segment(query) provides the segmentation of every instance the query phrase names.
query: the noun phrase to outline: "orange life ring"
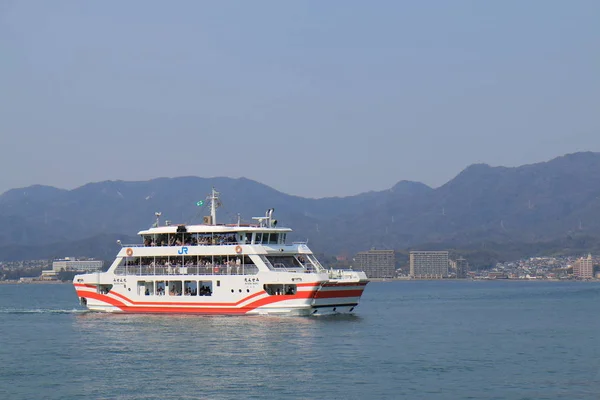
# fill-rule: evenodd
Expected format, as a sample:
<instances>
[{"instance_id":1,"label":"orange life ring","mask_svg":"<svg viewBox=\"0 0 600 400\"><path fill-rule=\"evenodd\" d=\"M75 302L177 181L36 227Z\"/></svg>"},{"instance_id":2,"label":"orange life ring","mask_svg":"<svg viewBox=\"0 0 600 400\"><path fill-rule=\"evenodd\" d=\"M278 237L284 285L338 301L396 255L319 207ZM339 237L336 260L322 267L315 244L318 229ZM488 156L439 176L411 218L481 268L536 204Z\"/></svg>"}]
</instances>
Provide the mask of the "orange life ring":
<instances>
[{"instance_id":1,"label":"orange life ring","mask_svg":"<svg viewBox=\"0 0 600 400\"><path fill-rule=\"evenodd\" d=\"M130 257L133 255L133 249L131 248L127 248L126 253L127 256Z\"/></svg>"},{"instance_id":2,"label":"orange life ring","mask_svg":"<svg viewBox=\"0 0 600 400\"><path fill-rule=\"evenodd\" d=\"M242 252L242 247L239 245L238 244L235 248L236 253L241 254Z\"/></svg>"}]
</instances>

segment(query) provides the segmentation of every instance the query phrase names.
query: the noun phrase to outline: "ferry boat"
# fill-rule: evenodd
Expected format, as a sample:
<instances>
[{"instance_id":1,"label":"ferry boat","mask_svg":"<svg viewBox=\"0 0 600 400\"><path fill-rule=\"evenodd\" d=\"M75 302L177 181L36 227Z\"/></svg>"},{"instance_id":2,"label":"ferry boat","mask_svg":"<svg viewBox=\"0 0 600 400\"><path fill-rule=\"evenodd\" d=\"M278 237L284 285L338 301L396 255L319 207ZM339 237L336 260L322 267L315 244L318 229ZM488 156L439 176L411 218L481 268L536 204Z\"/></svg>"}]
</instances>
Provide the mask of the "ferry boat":
<instances>
[{"instance_id":1,"label":"ferry boat","mask_svg":"<svg viewBox=\"0 0 600 400\"><path fill-rule=\"evenodd\" d=\"M305 242L288 243L287 235L293 230L278 226L273 216L274 209L267 210L264 217L253 218L255 224L216 224L216 210L221 205L218 192L213 189L207 200L212 214L203 218L203 225L182 225L160 224L160 213L156 213L156 223L149 229L140 231L142 244L122 245L119 253L107 272L81 274L74 277L73 283L81 304L93 311L123 313L153 313L236 314L316 315L350 313L354 311L368 282L367 275L363 271L343 270L328 270L322 266Z\"/></svg>"}]
</instances>

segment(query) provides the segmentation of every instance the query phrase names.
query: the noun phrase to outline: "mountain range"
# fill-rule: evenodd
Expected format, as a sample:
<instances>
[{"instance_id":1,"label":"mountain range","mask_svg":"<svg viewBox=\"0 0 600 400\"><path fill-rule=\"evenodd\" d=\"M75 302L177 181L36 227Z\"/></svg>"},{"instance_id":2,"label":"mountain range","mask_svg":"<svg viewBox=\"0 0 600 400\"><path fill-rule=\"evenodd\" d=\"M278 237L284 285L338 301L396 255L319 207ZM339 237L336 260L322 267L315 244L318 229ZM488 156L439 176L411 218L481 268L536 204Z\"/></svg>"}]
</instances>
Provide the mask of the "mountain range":
<instances>
[{"instance_id":1,"label":"mountain range","mask_svg":"<svg viewBox=\"0 0 600 400\"><path fill-rule=\"evenodd\" d=\"M509 257L537 255L533 252L591 251L597 248L600 236L600 153L582 152L567 155L545 162L510 168L479 164L471 165L441 187L433 188L419 182L401 181L388 190L367 192L353 196L314 199L288 195L251 179L183 177L155 179L141 182L109 181L92 183L70 190L38 185L10 190L0 195L0 261L70 256L90 256L111 260L118 250L116 240L121 239L123 243L138 242L135 233L152 225L155 211L162 211L162 219L177 223L199 223L202 216L209 213L205 206L199 207L195 204L205 198L213 186L220 192L224 206L218 210L218 223L235 223L239 218L246 223L273 207L280 225L294 228L293 240L308 240L313 251L332 255L345 254L350 256L356 252L372 248L411 249L455 249L458 253L491 252L491 256L482 258L483 265Z\"/></svg>"}]
</instances>

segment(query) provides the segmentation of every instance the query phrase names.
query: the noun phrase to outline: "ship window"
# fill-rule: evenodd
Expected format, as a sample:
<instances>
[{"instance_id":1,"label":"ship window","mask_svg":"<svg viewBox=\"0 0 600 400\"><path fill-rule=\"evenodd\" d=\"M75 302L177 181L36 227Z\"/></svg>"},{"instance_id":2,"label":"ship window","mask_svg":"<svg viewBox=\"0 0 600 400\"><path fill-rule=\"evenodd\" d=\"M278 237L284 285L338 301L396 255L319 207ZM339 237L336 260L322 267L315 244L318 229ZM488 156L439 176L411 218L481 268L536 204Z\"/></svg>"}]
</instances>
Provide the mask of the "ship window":
<instances>
[{"instance_id":1,"label":"ship window","mask_svg":"<svg viewBox=\"0 0 600 400\"><path fill-rule=\"evenodd\" d=\"M281 235L280 233L280 242L281 244L285 244L286 242L286 233L282 233Z\"/></svg>"},{"instance_id":2,"label":"ship window","mask_svg":"<svg viewBox=\"0 0 600 400\"><path fill-rule=\"evenodd\" d=\"M167 285L169 291L169 295L174 296L181 296L182 294L182 282L180 281L169 281L168 280Z\"/></svg>"},{"instance_id":3,"label":"ship window","mask_svg":"<svg viewBox=\"0 0 600 400\"><path fill-rule=\"evenodd\" d=\"M98 285L97 290L98 293L103 294L108 294L112 288L114 286L111 284L107 285Z\"/></svg>"},{"instance_id":4,"label":"ship window","mask_svg":"<svg viewBox=\"0 0 600 400\"><path fill-rule=\"evenodd\" d=\"M252 233L246 233L246 243L249 244L252 242Z\"/></svg>"},{"instance_id":5,"label":"ship window","mask_svg":"<svg viewBox=\"0 0 600 400\"><path fill-rule=\"evenodd\" d=\"M277 244L278 242L278 236L280 236L276 233L271 233L270 236L269 243L272 244Z\"/></svg>"},{"instance_id":6,"label":"ship window","mask_svg":"<svg viewBox=\"0 0 600 400\"><path fill-rule=\"evenodd\" d=\"M149 296L154 294L154 282L152 281L138 281L137 286L137 291L138 295L142 295Z\"/></svg>"},{"instance_id":7,"label":"ship window","mask_svg":"<svg viewBox=\"0 0 600 400\"><path fill-rule=\"evenodd\" d=\"M197 296L198 290L197 291L198 286L197 281L184 281L184 295L189 296Z\"/></svg>"},{"instance_id":8,"label":"ship window","mask_svg":"<svg viewBox=\"0 0 600 400\"><path fill-rule=\"evenodd\" d=\"M216 282L216 286L219 287L220 287L220 280L217 280Z\"/></svg>"},{"instance_id":9,"label":"ship window","mask_svg":"<svg viewBox=\"0 0 600 400\"><path fill-rule=\"evenodd\" d=\"M156 284L156 295L160 296L165 295L166 282L164 281L157 281Z\"/></svg>"},{"instance_id":10,"label":"ship window","mask_svg":"<svg viewBox=\"0 0 600 400\"><path fill-rule=\"evenodd\" d=\"M279 269L285 268L286 269L302 269L302 266L295 257L291 256L267 256L267 259L270 261L274 268Z\"/></svg>"},{"instance_id":11,"label":"ship window","mask_svg":"<svg viewBox=\"0 0 600 400\"><path fill-rule=\"evenodd\" d=\"M260 244L262 241L262 233L256 233L255 239L255 243L258 244Z\"/></svg>"},{"instance_id":12,"label":"ship window","mask_svg":"<svg viewBox=\"0 0 600 400\"><path fill-rule=\"evenodd\" d=\"M266 256L262 255L259 255L260 258L263 263L271 270L275 269L274 268L274 267Z\"/></svg>"},{"instance_id":13,"label":"ship window","mask_svg":"<svg viewBox=\"0 0 600 400\"><path fill-rule=\"evenodd\" d=\"M320 263L317 258L313 255L312 254L308 254L307 256L308 258L312 263L318 271L324 271L325 269Z\"/></svg>"},{"instance_id":14,"label":"ship window","mask_svg":"<svg viewBox=\"0 0 600 400\"><path fill-rule=\"evenodd\" d=\"M272 295L295 295L297 292L297 286L294 284L264 284L263 288L267 294Z\"/></svg>"},{"instance_id":15,"label":"ship window","mask_svg":"<svg viewBox=\"0 0 600 400\"><path fill-rule=\"evenodd\" d=\"M212 281L199 281L198 285L199 285L198 295L201 296L211 296L213 290L212 285ZM217 286L219 286L220 282L221 281L217 281Z\"/></svg>"}]
</instances>

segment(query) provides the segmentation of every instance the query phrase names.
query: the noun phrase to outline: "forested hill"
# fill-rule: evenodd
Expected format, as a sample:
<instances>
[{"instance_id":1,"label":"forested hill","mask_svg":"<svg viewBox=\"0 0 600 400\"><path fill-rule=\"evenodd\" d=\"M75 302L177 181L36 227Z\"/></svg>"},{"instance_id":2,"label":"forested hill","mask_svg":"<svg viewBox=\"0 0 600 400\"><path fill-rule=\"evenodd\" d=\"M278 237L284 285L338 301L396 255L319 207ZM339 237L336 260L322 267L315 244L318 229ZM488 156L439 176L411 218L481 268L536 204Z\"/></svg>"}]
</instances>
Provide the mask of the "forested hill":
<instances>
[{"instance_id":1,"label":"forested hill","mask_svg":"<svg viewBox=\"0 0 600 400\"><path fill-rule=\"evenodd\" d=\"M600 154L587 152L567 155L550 161L513 168L493 167L483 164L471 165L443 186L433 189L421 183L402 181L386 191L363 193L355 196L314 199L291 196L249 179L183 177L177 178L161 178L140 182L110 181L87 184L71 191L39 185L10 190L0 196L0 260L11 260L65 256L99 256L111 259L117 250L115 240L119 237L131 239L139 230L149 227L154 222L154 212L161 211L163 220L170 220L174 223L198 223L208 210L195 204L205 198L213 186L220 191L224 205L219 211L218 218L220 223L235 223L239 212L243 221L250 221L251 217L263 215L266 209L273 207L281 226L289 226L295 230L295 239L308 239L312 250L332 255L344 253L349 255L372 247L402 249L420 246L430 247L479 248L487 245L499 248L535 248L534 244L560 243L570 239L600 237Z\"/></svg>"}]
</instances>

